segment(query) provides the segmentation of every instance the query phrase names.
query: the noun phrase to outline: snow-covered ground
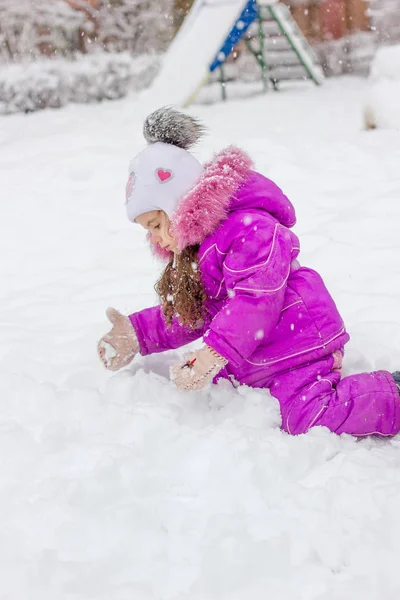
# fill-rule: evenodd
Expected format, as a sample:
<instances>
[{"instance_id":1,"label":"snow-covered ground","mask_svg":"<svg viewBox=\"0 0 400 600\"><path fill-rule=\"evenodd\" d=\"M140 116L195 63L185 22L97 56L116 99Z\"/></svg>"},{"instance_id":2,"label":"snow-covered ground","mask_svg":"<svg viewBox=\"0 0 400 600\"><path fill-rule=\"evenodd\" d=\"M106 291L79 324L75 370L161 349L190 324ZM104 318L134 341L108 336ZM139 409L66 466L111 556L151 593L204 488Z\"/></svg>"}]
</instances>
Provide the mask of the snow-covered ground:
<instances>
[{"instance_id":1,"label":"snow-covered ground","mask_svg":"<svg viewBox=\"0 0 400 600\"><path fill-rule=\"evenodd\" d=\"M267 392L219 386L208 392L189 394L177 392L167 378L168 368L178 353L139 359L132 367L116 375L107 374L96 357L96 341L108 328L103 310L110 304L127 313L154 303L153 286L159 267L150 256L142 232L125 219L124 192L129 158L143 146L140 130L147 106L133 97L118 102L0 118L1 257L0 294L0 600L296 600L379 600L398 597L400 590L400 440L340 438L319 428L304 436L290 437L280 431L277 405ZM284 188L297 207L302 263L320 269L333 293L352 334L346 361L347 373L375 368L400 369L400 132L385 130L364 132L362 111L367 85L362 79L329 80L320 90L308 85L224 104L195 106L192 110L207 122L211 132L197 152L203 160L228 143L239 143L254 156L258 168Z\"/></svg>"}]
</instances>

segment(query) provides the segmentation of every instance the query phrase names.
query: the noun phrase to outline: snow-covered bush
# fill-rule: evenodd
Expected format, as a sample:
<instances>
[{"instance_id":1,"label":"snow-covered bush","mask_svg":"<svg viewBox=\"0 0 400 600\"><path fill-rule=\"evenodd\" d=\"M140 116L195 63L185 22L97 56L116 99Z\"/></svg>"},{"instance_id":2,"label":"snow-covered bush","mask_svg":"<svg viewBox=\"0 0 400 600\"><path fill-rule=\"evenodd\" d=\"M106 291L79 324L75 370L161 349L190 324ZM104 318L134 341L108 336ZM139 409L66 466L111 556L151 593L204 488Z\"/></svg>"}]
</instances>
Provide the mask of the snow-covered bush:
<instances>
[{"instance_id":1,"label":"snow-covered bush","mask_svg":"<svg viewBox=\"0 0 400 600\"><path fill-rule=\"evenodd\" d=\"M100 101L104 99L117 99L126 95L129 89L132 75L132 61L131 57L125 54L111 55L99 55L89 56L75 62L67 63L61 70L61 75L67 88L68 100L72 102L84 103Z\"/></svg>"},{"instance_id":2,"label":"snow-covered bush","mask_svg":"<svg viewBox=\"0 0 400 600\"><path fill-rule=\"evenodd\" d=\"M393 43L400 40L400 0L370 0L368 11L371 21L371 29L377 33L377 37L380 42Z\"/></svg>"},{"instance_id":3,"label":"snow-covered bush","mask_svg":"<svg viewBox=\"0 0 400 600\"><path fill-rule=\"evenodd\" d=\"M359 31L338 39L332 40L325 40L314 45L314 48L326 75L329 76L338 76L344 74L355 73L367 75L377 46L377 37L374 32L368 31Z\"/></svg>"},{"instance_id":4,"label":"snow-covered bush","mask_svg":"<svg viewBox=\"0 0 400 600\"><path fill-rule=\"evenodd\" d=\"M101 0L94 16L96 27L95 43L100 45L106 49L114 51L128 50L136 54L145 53L151 51L159 52L165 50L172 37L173 32L172 25L173 0Z\"/></svg>"},{"instance_id":5,"label":"snow-covered bush","mask_svg":"<svg viewBox=\"0 0 400 600\"><path fill-rule=\"evenodd\" d=\"M0 78L0 113L21 112L28 112L37 110L48 107L58 108L67 102L65 90L62 79L58 75L52 68L44 69L38 64L34 64L27 65L14 65L7 67L1 71Z\"/></svg>"},{"instance_id":6,"label":"snow-covered bush","mask_svg":"<svg viewBox=\"0 0 400 600\"><path fill-rule=\"evenodd\" d=\"M128 53L111 54L101 53L81 57L73 61L43 59L34 63L26 63L7 66L0 71L0 113L30 112L49 107L58 108L70 102L84 103L124 97L131 88L138 91L148 86L158 70L159 60L155 55L140 56L134 60Z\"/></svg>"},{"instance_id":7,"label":"snow-covered bush","mask_svg":"<svg viewBox=\"0 0 400 600\"><path fill-rule=\"evenodd\" d=\"M89 0L72 0L73 7L65 0L0 0L0 58L9 61L17 61L37 57L41 54L55 55L59 54L71 56L80 51L89 52L100 48L110 51L129 51L135 54L159 52L165 49L172 37L173 31L172 17L173 9L173 0L101 0L94 8Z\"/></svg>"},{"instance_id":8,"label":"snow-covered bush","mask_svg":"<svg viewBox=\"0 0 400 600\"><path fill-rule=\"evenodd\" d=\"M381 128L400 128L400 45L395 46L381 47L376 54L372 66L370 76L370 87L367 99L364 108L364 119L366 128L370 129Z\"/></svg>"},{"instance_id":9,"label":"snow-covered bush","mask_svg":"<svg viewBox=\"0 0 400 600\"><path fill-rule=\"evenodd\" d=\"M67 54L79 46L79 36L86 19L85 13L75 10L64 0L7 0L0 0L0 56L7 60L16 60L36 57L44 52L50 54L58 53Z\"/></svg>"},{"instance_id":10,"label":"snow-covered bush","mask_svg":"<svg viewBox=\"0 0 400 600\"><path fill-rule=\"evenodd\" d=\"M130 88L139 91L149 86L157 72L159 63L156 57L148 55L143 55L134 59L127 53L109 54L104 53L88 56L64 66L63 71L64 82L68 90L68 98L70 102L86 103L106 99L117 99L125 96Z\"/></svg>"}]
</instances>

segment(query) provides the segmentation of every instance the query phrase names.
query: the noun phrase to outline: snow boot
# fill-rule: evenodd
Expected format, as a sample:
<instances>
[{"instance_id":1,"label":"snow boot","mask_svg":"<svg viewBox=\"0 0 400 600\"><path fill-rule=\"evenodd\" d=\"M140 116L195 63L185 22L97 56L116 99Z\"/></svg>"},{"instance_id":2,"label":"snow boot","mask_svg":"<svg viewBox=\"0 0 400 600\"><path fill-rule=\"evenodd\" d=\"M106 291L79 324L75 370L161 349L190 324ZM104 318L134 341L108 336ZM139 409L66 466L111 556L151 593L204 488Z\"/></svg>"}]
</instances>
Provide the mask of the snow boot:
<instances>
[{"instance_id":1,"label":"snow boot","mask_svg":"<svg viewBox=\"0 0 400 600\"><path fill-rule=\"evenodd\" d=\"M397 372L392 373L392 376L395 382L398 389L400 395L400 371L395 371Z\"/></svg>"}]
</instances>

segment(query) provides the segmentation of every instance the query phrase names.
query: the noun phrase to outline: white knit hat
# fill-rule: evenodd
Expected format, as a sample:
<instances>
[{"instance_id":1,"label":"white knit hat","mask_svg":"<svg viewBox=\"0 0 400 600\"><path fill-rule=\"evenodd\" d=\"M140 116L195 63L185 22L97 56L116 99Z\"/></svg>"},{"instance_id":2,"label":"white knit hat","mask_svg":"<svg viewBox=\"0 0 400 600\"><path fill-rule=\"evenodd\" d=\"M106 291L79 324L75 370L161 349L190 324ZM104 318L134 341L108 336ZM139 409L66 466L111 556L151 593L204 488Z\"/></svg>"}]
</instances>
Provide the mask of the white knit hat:
<instances>
[{"instance_id":1,"label":"white knit hat","mask_svg":"<svg viewBox=\"0 0 400 600\"><path fill-rule=\"evenodd\" d=\"M203 173L204 169L200 162L186 150L198 140L203 130L202 126L192 117L168 108L158 110L147 118L144 127L144 136L149 143L148 147L131 160L129 171L129 178L126 188L126 207L129 220L133 222L139 215L154 210L163 210L171 219L181 199L191 190Z\"/></svg>"},{"instance_id":2,"label":"white knit hat","mask_svg":"<svg viewBox=\"0 0 400 600\"><path fill-rule=\"evenodd\" d=\"M133 222L141 214L154 210L163 210L171 219L181 198L193 187L204 171L203 167L197 159L187 151L171 144L159 142L150 145L130 162L130 174L126 190L127 212L129 220Z\"/></svg>"}]
</instances>

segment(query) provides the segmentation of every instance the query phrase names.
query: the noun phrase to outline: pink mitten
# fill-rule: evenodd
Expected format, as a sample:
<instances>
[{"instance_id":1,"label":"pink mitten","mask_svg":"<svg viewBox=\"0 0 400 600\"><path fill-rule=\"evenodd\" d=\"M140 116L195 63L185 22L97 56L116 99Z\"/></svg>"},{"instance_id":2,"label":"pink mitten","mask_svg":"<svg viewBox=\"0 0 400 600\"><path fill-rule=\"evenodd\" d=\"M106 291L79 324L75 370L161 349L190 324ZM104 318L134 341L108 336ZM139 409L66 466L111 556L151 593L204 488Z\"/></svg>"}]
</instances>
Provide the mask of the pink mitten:
<instances>
[{"instance_id":1,"label":"pink mitten","mask_svg":"<svg viewBox=\"0 0 400 600\"><path fill-rule=\"evenodd\" d=\"M203 389L209 384L222 368L226 365L228 361L216 352L210 346L206 346L198 351L187 355L185 362L176 364L171 367L170 372L171 379L178 389L195 391Z\"/></svg>"},{"instance_id":2,"label":"pink mitten","mask_svg":"<svg viewBox=\"0 0 400 600\"><path fill-rule=\"evenodd\" d=\"M123 315L113 308L108 308L106 312L108 318L113 326L110 332L102 337L98 344L98 351L100 358L107 369L112 371L116 371L128 365L139 351L139 345L135 331L129 318Z\"/></svg>"}]
</instances>

